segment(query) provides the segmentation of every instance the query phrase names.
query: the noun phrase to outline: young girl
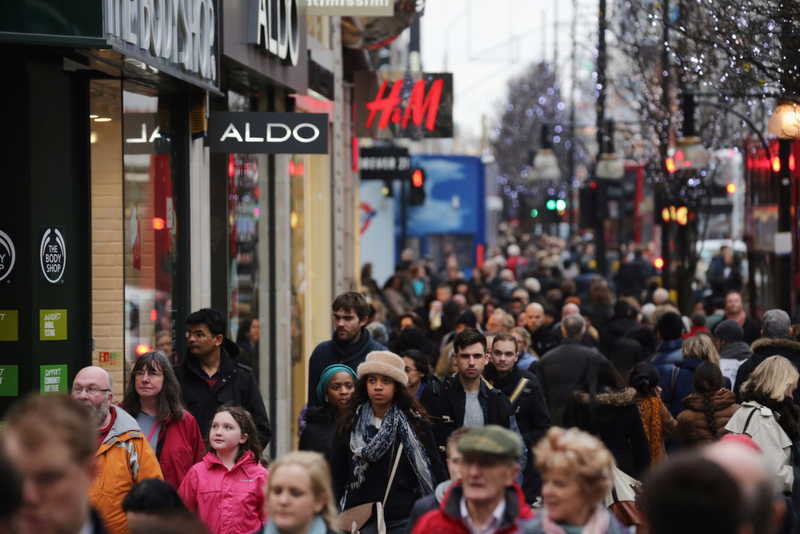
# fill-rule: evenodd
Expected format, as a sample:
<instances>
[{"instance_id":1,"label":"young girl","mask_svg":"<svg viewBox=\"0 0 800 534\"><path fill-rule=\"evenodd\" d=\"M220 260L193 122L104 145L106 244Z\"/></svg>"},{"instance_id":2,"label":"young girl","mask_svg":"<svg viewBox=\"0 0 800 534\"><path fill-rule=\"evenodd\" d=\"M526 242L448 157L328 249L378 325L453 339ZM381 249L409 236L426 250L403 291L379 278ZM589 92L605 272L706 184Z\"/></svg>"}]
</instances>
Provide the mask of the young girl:
<instances>
[{"instance_id":1,"label":"young girl","mask_svg":"<svg viewBox=\"0 0 800 534\"><path fill-rule=\"evenodd\" d=\"M659 374L656 368L651 364L643 362L634 366L630 371L629 380L630 386L634 388L636 392L635 398L639 409L647 436L650 450L651 464L657 463L665 455L664 436L677 437L677 423L661 400L661 389L659 385Z\"/></svg>"},{"instance_id":2,"label":"young girl","mask_svg":"<svg viewBox=\"0 0 800 534\"><path fill-rule=\"evenodd\" d=\"M270 475L260 463L262 449L259 442L258 433L251 415L241 407L223 405L217 411L212 423L208 438L207 452L202 461L193 466L181 484L179 494L189 509L196 512L213 534L248 534L261 529L266 522L264 489Z\"/></svg>"}]
</instances>

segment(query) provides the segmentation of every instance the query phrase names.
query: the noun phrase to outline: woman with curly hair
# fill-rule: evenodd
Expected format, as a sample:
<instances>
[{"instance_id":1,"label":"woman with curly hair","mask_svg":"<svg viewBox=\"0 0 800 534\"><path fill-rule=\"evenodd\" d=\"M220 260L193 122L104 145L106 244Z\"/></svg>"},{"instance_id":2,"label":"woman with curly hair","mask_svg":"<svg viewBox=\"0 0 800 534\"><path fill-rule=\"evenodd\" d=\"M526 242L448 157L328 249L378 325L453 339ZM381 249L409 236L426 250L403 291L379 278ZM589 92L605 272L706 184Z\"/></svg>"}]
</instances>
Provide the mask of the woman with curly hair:
<instances>
[{"instance_id":1,"label":"woman with curly hair","mask_svg":"<svg viewBox=\"0 0 800 534\"><path fill-rule=\"evenodd\" d=\"M630 386L636 391L635 399L641 415L644 428L648 439L651 461L651 465L656 463L665 456L664 436L677 438L678 423L669 412L660 397L659 376L658 370L651 364L642 362L632 368L629 377Z\"/></svg>"},{"instance_id":2,"label":"woman with curly hair","mask_svg":"<svg viewBox=\"0 0 800 534\"><path fill-rule=\"evenodd\" d=\"M407 389L408 380L403 359L389 351L372 351L357 369L358 385L347 406L339 415L335 442L332 447L331 462L334 494L344 512L357 506L383 501L385 496L384 516L387 534L403 532L416 499L432 494L438 482L446 480L448 476L436 447L428 417L423 407ZM396 476L391 476L397 460ZM348 524L344 530L351 530Z\"/></svg>"},{"instance_id":3,"label":"woman with curly hair","mask_svg":"<svg viewBox=\"0 0 800 534\"><path fill-rule=\"evenodd\" d=\"M597 438L574 428L566 430L553 426L535 448L536 466L543 479L542 496L544 500L544 510L521 528L525 534L564 534L578 532L597 534L621 534L627 531L603 504L604 499L613 486L614 457Z\"/></svg>"},{"instance_id":4,"label":"woman with curly hair","mask_svg":"<svg viewBox=\"0 0 800 534\"><path fill-rule=\"evenodd\" d=\"M710 362L705 362L697 367L694 376L694 384L695 392L683 399L684 410L678 417L678 437L681 447L690 447L707 446L729 432L724 428L738 409L733 392L724 388L724 382L722 373L719 367Z\"/></svg>"}]
</instances>

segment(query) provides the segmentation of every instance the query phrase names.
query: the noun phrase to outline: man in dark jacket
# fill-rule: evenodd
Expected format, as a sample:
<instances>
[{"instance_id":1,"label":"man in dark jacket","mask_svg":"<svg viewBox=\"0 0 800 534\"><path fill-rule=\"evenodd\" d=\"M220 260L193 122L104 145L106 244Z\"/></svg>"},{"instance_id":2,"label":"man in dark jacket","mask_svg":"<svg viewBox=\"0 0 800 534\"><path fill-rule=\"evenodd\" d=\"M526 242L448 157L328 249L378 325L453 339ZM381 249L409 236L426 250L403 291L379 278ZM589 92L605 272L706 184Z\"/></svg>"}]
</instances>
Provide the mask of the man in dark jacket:
<instances>
[{"instance_id":1,"label":"man in dark jacket","mask_svg":"<svg viewBox=\"0 0 800 534\"><path fill-rule=\"evenodd\" d=\"M586 330L586 324L584 318L579 314L570 314L563 318L561 325L562 334L564 338L560 345L546 353L539 362L536 374L545 395L552 425L561 425L565 408L572 397L572 390L586 361L593 355L598 354L595 350L585 346L581 340Z\"/></svg>"},{"instance_id":2,"label":"man in dark jacket","mask_svg":"<svg viewBox=\"0 0 800 534\"><path fill-rule=\"evenodd\" d=\"M336 330L332 339L321 343L314 349L309 360L308 398L307 403L309 407L322 405L315 393L321 376L326 367L335 364L344 364L356 371L359 364L363 363L370 352L388 350L387 348L373 340L365 326L367 322L369 313L369 305L364 296L356 292L345 292L335 299L332 306L334 323Z\"/></svg>"},{"instance_id":3,"label":"man in dark jacket","mask_svg":"<svg viewBox=\"0 0 800 534\"><path fill-rule=\"evenodd\" d=\"M788 359L796 368L800 369L800 343L791 339L791 323L788 315L784 310L775 309L765 312L762 318L762 338L753 343L751 347L753 354L750 358L742 363L737 372L735 384L736 401L742 403L740 391L741 387L758 365L770 356L779 355ZM794 403L800 406L800 395L795 395Z\"/></svg>"},{"instance_id":4,"label":"man in dark jacket","mask_svg":"<svg viewBox=\"0 0 800 534\"><path fill-rule=\"evenodd\" d=\"M655 352L650 358L650 363L658 369L660 380L660 384L670 384L673 370L676 364L682 360L682 350L684 327L683 321L678 313L672 312L666 312L659 317L656 326L656 331L660 344Z\"/></svg>"},{"instance_id":5,"label":"man in dark jacket","mask_svg":"<svg viewBox=\"0 0 800 534\"><path fill-rule=\"evenodd\" d=\"M225 322L221 313L212 309L204 308L193 313L186 318L188 345L188 349L184 362L174 368L176 376L181 387L183 400L188 410L195 418L204 437L208 435L217 408L225 403L240 406L250 412L258 429L261 446L266 447L271 437L271 426L260 391L252 374L252 369L238 362L239 348L230 340L224 337Z\"/></svg>"},{"instance_id":6,"label":"man in dark jacket","mask_svg":"<svg viewBox=\"0 0 800 534\"><path fill-rule=\"evenodd\" d=\"M732 386L735 388L736 384L736 375L741 364L752 356L752 352L749 345L742 341L744 334L742 327L735 320L725 320L720 322L714 332L715 344L720 356L720 367L724 377L730 380Z\"/></svg>"},{"instance_id":7,"label":"man in dark jacket","mask_svg":"<svg viewBox=\"0 0 800 534\"><path fill-rule=\"evenodd\" d=\"M535 302L528 305L525 310L526 318L526 327L531 336L531 347L536 353L540 359L547 351L557 346L558 342L552 339L550 328L544 325L545 317L545 310L541 304Z\"/></svg>"},{"instance_id":8,"label":"man in dark jacket","mask_svg":"<svg viewBox=\"0 0 800 534\"><path fill-rule=\"evenodd\" d=\"M489 386L481 377L488 360L486 345L486 338L478 331L468 328L456 335L453 342L454 356L458 369L457 373L447 376L441 383L433 382L423 391L420 401L429 413L435 417L434 432L442 460L446 462L446 447L447 439L453 431L464 426L476 428L491 424L511 428L512 404L500 391Z\"/></svg>"},{"instance_id":9,"label":"man in dark jacket","mask_svg":"<svg viewBox=\"0 0 800 534\"><path fill-rule=\"evenodd\" d=\"M743 342L751 344L761 336L761 329L757 320L747 316L744 310L741 295L736 291L731 291L726 295L725 306L725 319L736 320L742 326L744 333Z\"/></svg>"}]
</instances>

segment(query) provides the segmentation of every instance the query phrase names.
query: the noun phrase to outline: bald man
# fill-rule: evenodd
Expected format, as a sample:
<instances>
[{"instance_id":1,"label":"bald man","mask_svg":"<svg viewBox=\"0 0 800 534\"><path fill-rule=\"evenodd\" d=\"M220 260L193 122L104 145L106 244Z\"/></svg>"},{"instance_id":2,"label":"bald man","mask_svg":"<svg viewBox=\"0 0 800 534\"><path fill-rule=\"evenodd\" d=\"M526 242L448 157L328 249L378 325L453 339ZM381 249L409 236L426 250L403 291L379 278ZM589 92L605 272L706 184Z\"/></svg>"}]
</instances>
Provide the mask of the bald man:
<instances>
[{"instance_id":1,"label":"bald man","mask_svg":"<svg viewBox=\"0 0 800 534\"><path fill-rule=\"evenodd\" d=\"M545 317L545 310L541 304L535 302L530 304L525 308L526 322L526 328L531 336L531 347L540 359L547 351L553 348L558 344L557 340L553 339L550 329L544 325Z\"/></svg>"},{"instance_id":2,"label":"bald man","mask_svg":"<svg viewBox=\"0 0 800 534\"><path fill-rule=\"evenodd\" d=\"M89 497L92 505L102 518L109 534L125 534L129 531L125 514L120 505L133 485L140 480L151 478L164 479L156 456L134 418L120 408L113 405L113 379L103 368L91 366L79 371L73 382L72 397L88 408L98 429L97 441L98 448L95 454L97 475L89 492Z\"/></svg>"},{"instance_id":3,"label":"bald man","mask_svg":"<svg viewBox=\"0 0 800 534\"><path fill-rule=\"evenodd\" d=\"M744 520L750 525L752 534L773 534L779 532L783 525L786 532L791 532L792 528L782 523L787 511L786 503L782 494L777 489L774 477L770 473L770 469L762 454L755 449L734 441L721 441L703 450L704 456L721 466L737 483L742 494L744 507Z\"/></svg>"},{"instance_id":4,"label":"bald man","mask_svg":"<svg viewBox=\"0 0 800 534\"><path fill-rule=\"evenodd\" d=\"M589 331L589 323L586 316L584 316L587 328L581 339L582 344L590 348L597 348L597 342ZM573 303L567 303L562 307L561 316L562 320L569 315L577 314L583 316L579 306ZM557 344L561 344L565 338L561 326L562 322L560 321L552 327L551 337Z\"/></svg>"}]
</instances>

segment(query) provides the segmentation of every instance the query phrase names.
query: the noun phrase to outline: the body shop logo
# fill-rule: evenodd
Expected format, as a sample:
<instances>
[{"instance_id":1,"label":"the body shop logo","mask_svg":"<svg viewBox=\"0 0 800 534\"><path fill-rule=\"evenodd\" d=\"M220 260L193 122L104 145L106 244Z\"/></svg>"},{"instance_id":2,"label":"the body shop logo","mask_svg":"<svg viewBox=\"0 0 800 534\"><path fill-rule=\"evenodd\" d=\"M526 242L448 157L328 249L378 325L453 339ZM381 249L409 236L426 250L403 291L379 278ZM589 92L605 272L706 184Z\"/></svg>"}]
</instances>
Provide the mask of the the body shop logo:
<instances>
[{"instance_id":1,"label":"the body shop logo","mask_svg":"<svg viewBox=\"0 0 800 534\"><path fill-rule=\"evenodd\" d=\"M0 229L0 281L7 279L14 267L16 256L14 244L10 236Z\"/></svg>"},{"instance_id":2,"label":"the body shop logo","mask_svg":"<svg viewBox=\"0 0 800 534\"><path fill-rule=\"evenodd\" d=\"M40 256L41 278L43 282L51 284L63 284L67 259L67 253L63 228L48 227L39 229L41 234L40 249Z\"/></svg>"}]
</instances>

